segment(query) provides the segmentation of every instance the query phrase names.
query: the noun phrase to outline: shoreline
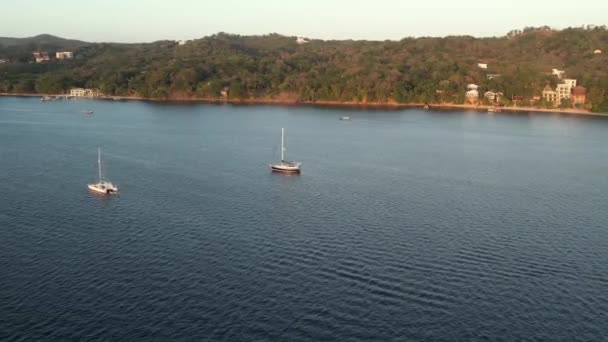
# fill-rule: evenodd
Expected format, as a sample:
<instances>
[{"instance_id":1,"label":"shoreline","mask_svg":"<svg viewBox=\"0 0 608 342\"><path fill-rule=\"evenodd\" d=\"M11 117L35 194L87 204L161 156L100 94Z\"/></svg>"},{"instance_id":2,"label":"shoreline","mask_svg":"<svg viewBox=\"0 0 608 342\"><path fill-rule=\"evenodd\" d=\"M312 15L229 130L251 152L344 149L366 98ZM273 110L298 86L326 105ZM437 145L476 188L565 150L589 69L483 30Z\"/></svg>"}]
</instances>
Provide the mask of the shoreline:
<instances>
[{"instance_id":1,"label":"shoreline","mask_svg":"<svg viewBox=\"0 0 608 342\"><path fill-rule=\"evenodd\" d=\"M227 104L260 105L312 106L343 107L376 108L390 108L394 109L407 108L425 108L425 103L370 102L366 103L349 101L345 102L341 101L307 101L263 99L227 99L205 98L190 98L158 99L135 96L99 96L97 97L78 97L79 99L104 100L145 101L163 103L207 103L218 104L227 103ZM597 116L608 116L608 113L599 113L578 109L571 109L524 107L500 107L501 111L506 111L514 113L521 112L532 112ZM494 106L482 105L454 104L442 103L444 104L428 104L429 110L438 109L458 109L465 110L486 111ZM0 93L1 97L41 97L45 96L58 97L70 96L65 94L44 94L22 93Z\"/></svg>"}]
</instances>

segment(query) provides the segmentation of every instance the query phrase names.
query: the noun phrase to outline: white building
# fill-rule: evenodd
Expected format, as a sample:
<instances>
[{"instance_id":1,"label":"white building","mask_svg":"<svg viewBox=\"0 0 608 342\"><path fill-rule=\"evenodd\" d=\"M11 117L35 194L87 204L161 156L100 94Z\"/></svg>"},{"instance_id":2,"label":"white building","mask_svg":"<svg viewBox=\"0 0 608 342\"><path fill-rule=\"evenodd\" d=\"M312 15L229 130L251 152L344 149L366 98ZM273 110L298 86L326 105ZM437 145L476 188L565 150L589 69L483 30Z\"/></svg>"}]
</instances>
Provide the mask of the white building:
<instances>
[{"instance_id":1,"label":"white building","mask_svg":"<svg viewBox=\"0 0 608 342\"><path fill-rule=\"evenodd\" d=\"M184 40L180 40L176 42L178 43L178 45L182 46L187 44L188 41Z\"/></svg>"},{"instance_id":2,"label":"white building","mask_svg":"<svg viewBox=\"0 0 608 342\"><path fill-rule=\"evenodd\" d=\"M56 52L56 58L59 59L73 59L74 55L73 52L65 51L61 52Z\"/></svg>"},{"instance_id":3,"label":"white building","mask_svg":"<svg viewBox=\"0 0 608 342\"><path fill-rule=\"evenodd\" d=\"M474 84L468 84L467 87L467 89L472 90L476 90L480 87L478 85Z\"/></svg>"},{"instance_id":4,"label":"white building","mask_svg":"<svg viewBox=\"0 0 608 342\"><path fill-rule=\"evenodd\" d=\"M544 89L542 93L542 96L545 101L553 103L554 105L558 105L559 103L559 98L557 92L552 89L548 84Z\"/></svg>"},{"instance_id":5,"label":"white building","mask_svg":"<svg viewBox=\"0 0 608 342\"><path fill-rule=\"evenodd\" d=\"M572 89L576 87L577 83L577 79L565 79L563 84L558 84L556 90L558 97L558 104L561 104L561 100L570 98L572 91Z\"/></svg>"},{"instance_id":6,"label":"white building","mask_svg":"<svg viewBox=\"0 0 608 342\"><path fill-rule=\"evenodd\" d=\"M475 89L474 89L467 91L465 94L466 99L470 102L477 102L479 97L479 92Z\"/></svg>"},{"instance_id":7,"label":"white building","mask_svg":"<svg viewBox=\"0 0 608 342\"><path fill-rule=\"evenodd\" d=\"M85 89L81 88L74 88L70 90L70 96L80 97L84 97L85 95Z\"/></svg>"},{"instance_id":8,"label":"white building","mask_svg":"<svg viewBox=\"0 0 608 342\"><path fill-rule=\"evenodd\" d=\"M96 97L101 95L101 93L95 89L81 88L72 88L70 91L70 96L77 97Z\"/></svg>"},{"instance_id":9,"label":"white building","mask_svg":"<svg viewBox=\"0 0 608 342\"><path fill-rule=\"evenodd\" d=\"M564 79L562 83L558 84L555 90L552 89L548 86L545 87L542 94L543 98L547 101L553 102L557 106L561 105L562 100L569 99L571 98L572 91L577 85L577 79Z\"/></svg>"},{"instance_id":10,"label":"white building","mask_svg":"<svg viewBox=\"0 0 608 342\"><path fill-rule=\"evenodd\" d=\"M485 63L478 63L477 66L482 69L487 69L488 67L489 66Z\"/></svg>"},{"instance_id":11,"label":"white building","mask_svg":"<svg viewBox=\"0 0 608 342\"><path fill-rule=\"evenodd\" d=\"M571 88L573 88L577 86L577 80L575 79L564 79L564 84L566 84Z\"/></svg>"},{"instance_id":12,"label":"white building","mask_svg":"<svg viewBox=\"0 0 608 342\"><path fill-rule=\"evenodd\" d=\"M596 49L594 52L594 54L602 54L603 51L599 49Z\"/></svg>"},{"instance_id":13,"label":"white building","mask_svg":"<svg viewBox=\"0 0 608 342\"><path fill-rule=\"evenodd\" d=\"M484 93L484 97L489 100L487 101L494 102L499 102L501 98L503 95L504 94L500 92L488 91Z\"/></svg>"},{"instance_id":14,"label":"white building","mask_svg":"<svg viewBox=\"0 0 608 342\"><path fill-rule=\"evenodd\" d=\"M554 69L552 69L552 75L554 75L558 77L560 79L561 79L565 72L564 70Z\"/></svg>"},{"instance_id":15,"label":"white building","mask_svg":"<svg viewBox=\"0 0 608 342\"><path fill-rule=\"evenodd\" d=\"M6 59L0 59L0 64L8 63L8 60Z\"/></svg>"},{"instance_id":16,"label":"white building","mask_svg":"<svg viewBox=\"0 0 608 342\"><path fill-rule=\"evenodd\" d=\"M296 43L302 45L300 44L305 44L309 42L305 39L307 38L301 37L297 37L296 42Z\"/></svg>"}]
</instances>

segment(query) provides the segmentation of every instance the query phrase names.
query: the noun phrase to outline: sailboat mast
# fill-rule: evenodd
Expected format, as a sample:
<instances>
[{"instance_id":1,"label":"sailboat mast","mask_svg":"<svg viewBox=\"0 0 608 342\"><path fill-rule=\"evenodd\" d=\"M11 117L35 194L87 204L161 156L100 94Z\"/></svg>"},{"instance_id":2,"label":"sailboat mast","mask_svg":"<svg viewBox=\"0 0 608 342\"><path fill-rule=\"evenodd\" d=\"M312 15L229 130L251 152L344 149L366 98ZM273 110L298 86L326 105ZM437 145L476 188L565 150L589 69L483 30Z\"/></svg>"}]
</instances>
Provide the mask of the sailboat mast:
<instances>
[{"instance_id":1,"label":"sailboat mast","mask_svg":"<svg viewBox=\"0 0 608 342\"><path fill-rule=\"evenodd\" d=\"M285 148L284 147L284 128L282 128L281 146L281 161L283 161L285 160L284 155Z\"/></svg>"},{"instance_id":2,"label":"sailboat mast","mask_svg":"<svg viewBox=\"0 0 608 342\"><path fill-rule=\"evenodd\" d=\"M98 148L98 168L99 178L99 182L101 182L102 178L101 162L100 155L100 148Z\"/></svg>"}]
</instances>

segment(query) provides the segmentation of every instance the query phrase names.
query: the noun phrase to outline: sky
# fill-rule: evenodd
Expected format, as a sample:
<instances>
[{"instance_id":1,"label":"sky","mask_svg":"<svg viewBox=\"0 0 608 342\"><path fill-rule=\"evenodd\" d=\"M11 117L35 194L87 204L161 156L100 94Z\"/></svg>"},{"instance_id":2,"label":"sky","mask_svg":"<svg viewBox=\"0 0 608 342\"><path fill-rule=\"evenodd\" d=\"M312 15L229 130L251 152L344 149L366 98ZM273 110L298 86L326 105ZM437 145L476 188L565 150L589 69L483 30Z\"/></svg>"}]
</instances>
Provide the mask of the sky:
<instances>
[{"instance_id":1,"label":"sky","mask_svg":"<svg viewBox=\"0 0 608 342\"><path fill-rule=\"evenodd\" d=\"M507 1L451 0L302 0L298 1L282 0L114 0L92 1L70 0L34 1L0 0L0 37L26 37L46 33L68 38L90 41L147 42L164 39L193 39L220 32L225 32L245 35L273 33L322 39L341 39L396 40L407 37L459 35L488 36L502 36L512 29L546 25L556 28L576 27L585 24L608 25L608 0L511 0Z\"/></svg>"}]
</instances>

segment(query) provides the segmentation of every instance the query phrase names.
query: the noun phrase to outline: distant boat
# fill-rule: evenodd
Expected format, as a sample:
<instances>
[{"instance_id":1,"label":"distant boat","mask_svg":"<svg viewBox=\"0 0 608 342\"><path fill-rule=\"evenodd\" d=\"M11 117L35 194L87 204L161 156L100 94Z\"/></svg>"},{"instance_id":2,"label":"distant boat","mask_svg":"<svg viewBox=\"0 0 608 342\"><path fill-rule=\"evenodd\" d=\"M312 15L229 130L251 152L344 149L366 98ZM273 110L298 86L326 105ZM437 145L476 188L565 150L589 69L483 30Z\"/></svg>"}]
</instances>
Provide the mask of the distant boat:
<instances>
[{"instance_id":1,"label":"distant boat","mask_svg":"<svg viewBox=\"0 0 608 342\"><path fill-rule=\"evenodd\" d=\"M271 164L270 166L271 170L275 172L292 173L300 173L301 171L300 167L302 166L300 162L289 161L285 160L285 152L286 150L284 142L284 128L282 128L281 147L281 162L276 164Z\"/></svg>"},{"instance_id":2,"label":"distant boat","mask_svg":"<svg viewBox=\"0 0 608 342\"><path fill-rule=\"evenodd\" d=\"M44 96L39 99L44 102L49 101L53 100L52 99L52 97L48 96Z\"/></svg>"},{"instance_id":3,"label":"distant boat","mask_svg":"<svg viewBox=\"0 0 608 342\"><path fill-rule=\"evenodd\" d=\"M497 106L493 106L488 108L488 112L494 113L495 112L501 112L501 108Z\"/></svg>"},{"instance_id":4,"label":"distant boat","mask_svg":"<svg viewBox=\"0 0 608 342\"><path fill-rule=\"evenodd\" d=\"M110 182L104 180L102 175L101 160L101 153L99 147L98 150L98 183L88 184L88 188L93 191L99 193L105 194L109 194L114 193L118 191L118 187Z\"/></svg>"},{"instance_id":5,"label":"distant boat","mask_svg":"<svg viewBox=\"0 0 608 342\"><path fill-rule=\"evenodd\" d=\"M340 118L340 120L345 121L349 121L352 119L348 116L344 116Z\"/></svg>"},{"instance_id":6,"label":"distant boat","mask_svg":"<svg viewBox=\"0 0 608 342\"><path fill-rule=\"evenodd\" d=\"M86 114L94 114L94 111L92 110L82 110L81 113Z\"/></svg>"}]
</instances>

